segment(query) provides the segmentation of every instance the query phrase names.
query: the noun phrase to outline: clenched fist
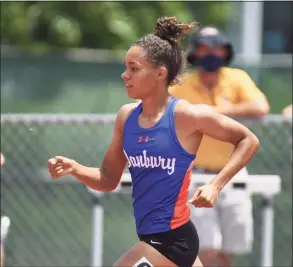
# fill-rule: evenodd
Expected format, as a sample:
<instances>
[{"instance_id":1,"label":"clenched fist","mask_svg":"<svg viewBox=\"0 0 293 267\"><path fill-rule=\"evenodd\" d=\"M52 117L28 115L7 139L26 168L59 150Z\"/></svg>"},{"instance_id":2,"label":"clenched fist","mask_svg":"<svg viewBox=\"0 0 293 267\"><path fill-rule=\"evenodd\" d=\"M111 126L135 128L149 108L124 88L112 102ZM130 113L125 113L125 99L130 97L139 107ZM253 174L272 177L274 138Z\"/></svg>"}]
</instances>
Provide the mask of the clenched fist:
<instances>
[{"instance_id":1,"label":"clenched fist","mask_svg":"<svg viewBox=\"0 0 293 267\"><path fill-rule=\"evenodd\" d=\"M71 174L74 168L76 162L74 160L70 159L61 156L57 156L48 160L48 169L52 177L52 178L56 179L62 176L66 175Z\"/></svg>"},{"instance_id":2,"label":"clenched fist","mask_svg":"<svg viewBox=\"0 0 293 267\"><path fill-rule=\"evenodd\" d=\"M214 207L214 205L218 198L219 190L214 186L210 184L207 184L198 188L197 189L194 195L189 201L189 203L193 204L195 207L200 208L210 208Z\"/></svg>"},{"instance_id":3,"label":"clenched fist","mask_svg":"<svg viewBox=\"0 0 293 267\"><path fill-rule=\"evenodd\" d=\"M3 166L5 162L5 158L3 154L1 152L1 163L0 167L2 167Z\"/></svg>"}]
</instances>

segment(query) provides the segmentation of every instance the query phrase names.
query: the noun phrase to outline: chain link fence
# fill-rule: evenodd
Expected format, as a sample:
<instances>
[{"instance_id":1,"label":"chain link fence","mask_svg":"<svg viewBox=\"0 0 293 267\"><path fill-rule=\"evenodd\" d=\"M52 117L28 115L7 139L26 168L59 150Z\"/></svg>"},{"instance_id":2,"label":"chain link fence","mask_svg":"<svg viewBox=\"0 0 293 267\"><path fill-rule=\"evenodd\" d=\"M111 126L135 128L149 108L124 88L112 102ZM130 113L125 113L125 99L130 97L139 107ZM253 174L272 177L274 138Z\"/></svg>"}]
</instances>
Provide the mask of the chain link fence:
<instances>
[{"instance_id":1,"label":"chain link fence","mask_svg":"<svg viewBox=\"0 0 293 267\"><path fill-rule=\"evenodd\" d=\"M88 166L99 166L112 135L114 115L23 115L1 114L1 152L6 156L6 163L1 170L1 215L8 215L11 219L11 228L5 244L6 266L90 266L92 255L92 199L85 186L77 182L60 183L48 182L48 174L46 168L48 158L58 155L72 158ZM260 138L261 146L257 154L248 167L250 174L273 174L280 175L282 179L282 193L276 197L275 209L274 266L292 266L292 152L291 148L292 136L292 121L278 116L269 116L263 119L255 121L251 120L242 121ZM126 251L137 241L132 212L131 194L107 193L102 199L105 209L103 266L109 266L114 263L119 256ZM255 233L254 248L251 254L236 258L235 266L259 266L260 256L261 212L261 200L260 196L253 196L254 205Z\"/></svg>"}]
</instances>

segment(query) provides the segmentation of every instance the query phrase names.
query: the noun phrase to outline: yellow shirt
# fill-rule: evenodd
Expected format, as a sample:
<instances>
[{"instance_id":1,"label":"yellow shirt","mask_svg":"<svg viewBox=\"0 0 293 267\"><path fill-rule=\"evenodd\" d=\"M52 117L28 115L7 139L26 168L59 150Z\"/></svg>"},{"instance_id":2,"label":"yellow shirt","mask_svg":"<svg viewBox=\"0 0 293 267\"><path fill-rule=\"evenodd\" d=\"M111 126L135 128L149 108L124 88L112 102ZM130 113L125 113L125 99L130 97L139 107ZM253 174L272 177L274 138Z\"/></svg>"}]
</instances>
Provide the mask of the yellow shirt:
<instances>
[{"instance_id":1,"label":"yellow shirt","mask_svg":"<svg viewBox=\"0 0 293 267\"><path fill-rule=\"evenodd\" d=\"M203 87L200 82L197 71L189 72L184 79L184 84L173 86L169 88L169 93L175 97L189 101L192 104L206 104L219 107L228 103L235 104L244 103L249 101L261 99L265 98L264 94L260 91L252 80L245 71L238 69L225 67L220 70L219 77L219 81L216 87L211 90L209 90ZM229 159L234 147L232 144L216 140L207 136L204 136L196 156L195 163L195 167L211 170L218 170L222 169Z\"/></svg>"}]
</instances>

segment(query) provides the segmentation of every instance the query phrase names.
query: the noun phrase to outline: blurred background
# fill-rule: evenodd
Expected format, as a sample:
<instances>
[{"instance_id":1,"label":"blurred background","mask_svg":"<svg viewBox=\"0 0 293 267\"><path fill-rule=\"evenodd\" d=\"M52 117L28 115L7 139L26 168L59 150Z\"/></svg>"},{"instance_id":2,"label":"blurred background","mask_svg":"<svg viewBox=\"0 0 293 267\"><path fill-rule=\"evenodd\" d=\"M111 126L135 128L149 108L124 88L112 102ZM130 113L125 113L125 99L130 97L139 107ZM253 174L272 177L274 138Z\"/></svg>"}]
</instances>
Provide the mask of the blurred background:
<instances>
[{"instance_id":1,"label":"blurred background","mask_svg":"<svg viewBox=\"0 0 293 267\"><path fill-rule=\"evenodd\" d=\"M130 102L125 93L123 82L120 76L124 68L123 63L125 52L136 39L153 30L157 18L163 15L176 16L183 21L196 20L202 25L214 25L223 30L233 44L237 55L232 65L246 70L265 94L270 102L272 114L264 121L251 121L247 124L260 138L262 145L256 156L248 167L250 174L276 174L282 177L282 192L276 197L274 229L274 266L292 266L292 120L284 119L280 114L283 108L292 103L292 1L268 2L202 2L198 1L188 2L49 2L31 1L27 2L1 2L1 152L5 155L6 163L1 170L1 215L8 215L11 220L10 232L5 244L5 266L90 266L92 258L92 198L83 185L76 183L50 183L46 168L47 159L59 154L73 158L85 165L98 166L109 143L113 126L112 114L116 114L121 105ZM103 266L110 265L137 240L132 215L131 194L106 194L102 200L105 210L103 245ZM259 266L261 252L260 237L262 228L261 219L261 196L254 196L255 237L253 253L236 259L236 266ZM93 118L91 114L101 114ZM187 40L183 45L187 48Z\"/></svg>"}]
</instances>

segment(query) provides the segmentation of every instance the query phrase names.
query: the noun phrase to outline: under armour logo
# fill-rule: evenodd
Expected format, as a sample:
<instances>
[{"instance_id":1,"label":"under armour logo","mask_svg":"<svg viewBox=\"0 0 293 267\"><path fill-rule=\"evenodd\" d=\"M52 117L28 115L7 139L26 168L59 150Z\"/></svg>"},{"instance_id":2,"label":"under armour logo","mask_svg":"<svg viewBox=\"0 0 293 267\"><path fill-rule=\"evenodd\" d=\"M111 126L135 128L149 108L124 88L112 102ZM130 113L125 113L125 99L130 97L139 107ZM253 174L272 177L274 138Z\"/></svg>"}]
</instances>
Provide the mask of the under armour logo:
<instances>
[{"instance_id":1,"label":"under armour logo","mask_svg":"<svg viewBox=\"0 0 293 267\"><path fill-rule=\"evenodd\" d=\"M138 141L140 143L144 141L144 142L148 142L149 140L149 136L143 137L144 136L139 136Z\"/></svg>"}]
</instances>

